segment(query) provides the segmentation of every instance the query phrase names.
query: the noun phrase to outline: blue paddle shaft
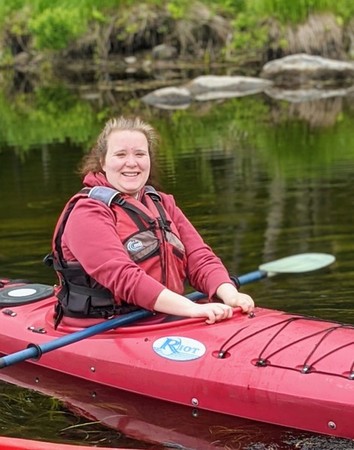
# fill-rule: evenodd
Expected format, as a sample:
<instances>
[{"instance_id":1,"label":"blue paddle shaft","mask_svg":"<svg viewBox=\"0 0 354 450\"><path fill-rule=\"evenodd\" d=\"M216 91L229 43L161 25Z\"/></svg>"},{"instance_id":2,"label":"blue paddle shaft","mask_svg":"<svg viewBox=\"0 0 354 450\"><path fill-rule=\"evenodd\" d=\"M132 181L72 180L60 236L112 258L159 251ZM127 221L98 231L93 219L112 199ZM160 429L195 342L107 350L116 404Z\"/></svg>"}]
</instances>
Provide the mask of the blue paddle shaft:
<instances>
[{"instance_id":1,"label":"blue paddle shaft","mask_svg":"<svg viewBox=\"0 0 354 450\"><path fill-rule=\"evenodd\" d=\"M247 274L239 276L238 278L240 285L244 285L249 283L261 280L268 277L268 272L267 272L263 270L257 270Z\"/></svg>"},{"instance_id":2,"label":"blue paddle shaft","mask_svg":"<svg viewBox=\"0 0 354 450\"><path fill-rule=\"evenodd\" d=\"M257 270L244 275L239 276L238 279L240 285L244 285L253 282L260 280L267 277L268 273L264 271L258 270ZM206 297L206 295L200 292L196 291L187 295L188 298L193 301L197 301L202 299Z\"/></svg>"},{"instance_id":3,"label":"blue paddle shaft","mask_svg":"<svg viewBox=\"0 0 354 450\"><path fill-rule=\"evenodd\" d=\"M154 313L146 310L140 310L114 318L66 335L42 344L30 344L26 349L4 356L0 358L0 369L29 359L39 359L43 354L51 351L74 343L98 334L126 325L130 324L138 320L149 317ZM267 277L267 272L258 270L241 276L238 279L241 285L260 280ZM196 301L205 298L205 294L198 292L194 292L186 296L191 300Z\"/></svg>"},{"instance_id":4,"label":"blue paddle shaft","mask_svg":"<svg viewBox=\"0 0 354 450\"><path fill-rule=\"evenodd\" d=\"M79 331L72 333L66 335L48 342L38 345L34 344L30 344L26 349L4 356L0 358L0 369L32 358L37 359L41 357L41 355L48 352L85 339L97 334L129 324L133 322L150 316L152 313L146 310L141 310L117 317L83 329Z\"/></svg>"}]
</instances>

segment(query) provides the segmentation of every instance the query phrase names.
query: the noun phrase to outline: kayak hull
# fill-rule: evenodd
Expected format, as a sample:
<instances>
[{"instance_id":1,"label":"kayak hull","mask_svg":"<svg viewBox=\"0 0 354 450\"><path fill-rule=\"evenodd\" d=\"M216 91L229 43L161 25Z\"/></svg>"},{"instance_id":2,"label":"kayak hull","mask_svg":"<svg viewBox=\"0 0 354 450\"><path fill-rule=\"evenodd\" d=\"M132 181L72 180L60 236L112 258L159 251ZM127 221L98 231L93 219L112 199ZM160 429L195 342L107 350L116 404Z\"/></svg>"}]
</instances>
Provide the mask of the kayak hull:
<instances>
[{"instance_id":1,"label":"kayak hull","mask_svg":"<svg viewBox=\"0 0 354 450\"><path fill-rule=\"evenodd\" d=\"M100 334L46 353L36 360L31 359L29 363L41 366L95 383L194 408L314 432L353 439L354 395L353 357L354 335L353 326L306 317L263 308L256 308L254 318L235 311L234 318L210 326L200 319L188 319L150 324L128 326ZM4 314L0 314L0 354L10 354L23 350L30 344L40 346L78 330L63 326L53 329L53 311L55 298L49 297L40 301L14 306Z\"/></svg>"}]
</instances>

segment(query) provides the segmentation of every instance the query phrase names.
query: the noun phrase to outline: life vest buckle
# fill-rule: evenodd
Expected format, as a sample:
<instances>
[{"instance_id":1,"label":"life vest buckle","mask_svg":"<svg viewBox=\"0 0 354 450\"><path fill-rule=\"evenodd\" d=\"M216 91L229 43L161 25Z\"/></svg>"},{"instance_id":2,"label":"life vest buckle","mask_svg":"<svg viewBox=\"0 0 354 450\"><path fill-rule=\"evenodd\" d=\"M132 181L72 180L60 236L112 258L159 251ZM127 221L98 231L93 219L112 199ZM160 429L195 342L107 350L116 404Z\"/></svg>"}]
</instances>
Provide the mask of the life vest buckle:
<instances>
[{"instance_id":1,"label":"life vest buckle","mask_svg":"<svg viewBox=\"0 0 354 450\"><path fill-rule=\"evenodd\" d=\"M126 200L124 198L120 197L119 197L115 199L115 203L119 205L119 206L123 206L126 202Z\"/></svg>"},{"instance_id":2,"label":"life vest buckle","mask_svg":"<svg viewBox=\"0 0 354 450\"><path fill-rule=\"evenodd\" d=\"M157 218L159 226L159 228L165 231L171 231L171 227L170 226L171 222L166 219L167 220L163 220L160 216L159 218Z\"/></svg>"}]
</instances>

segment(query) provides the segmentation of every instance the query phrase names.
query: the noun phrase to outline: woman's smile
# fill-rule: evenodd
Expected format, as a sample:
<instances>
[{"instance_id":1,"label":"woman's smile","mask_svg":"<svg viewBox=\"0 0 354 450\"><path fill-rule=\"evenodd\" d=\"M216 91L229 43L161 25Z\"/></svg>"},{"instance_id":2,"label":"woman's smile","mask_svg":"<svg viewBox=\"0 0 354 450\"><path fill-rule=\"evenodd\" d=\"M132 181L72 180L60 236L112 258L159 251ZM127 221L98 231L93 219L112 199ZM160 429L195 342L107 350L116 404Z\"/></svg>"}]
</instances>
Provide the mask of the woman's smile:
<instances>
[{"instance_id":1,"label":"woman's smile","mask_svg":"<svg viewBox=\"0 0 354 450\"><path fill-rule=\"evenodd\" d=\"M151 164L147 140L144 134L138 131L121 130L123 131L113 131L109 136L107 140L107 152L102 167L110 184L121 192L131 195L136 195L143 187L146 183L149 177Z\"/></svg>"}]
</instances>

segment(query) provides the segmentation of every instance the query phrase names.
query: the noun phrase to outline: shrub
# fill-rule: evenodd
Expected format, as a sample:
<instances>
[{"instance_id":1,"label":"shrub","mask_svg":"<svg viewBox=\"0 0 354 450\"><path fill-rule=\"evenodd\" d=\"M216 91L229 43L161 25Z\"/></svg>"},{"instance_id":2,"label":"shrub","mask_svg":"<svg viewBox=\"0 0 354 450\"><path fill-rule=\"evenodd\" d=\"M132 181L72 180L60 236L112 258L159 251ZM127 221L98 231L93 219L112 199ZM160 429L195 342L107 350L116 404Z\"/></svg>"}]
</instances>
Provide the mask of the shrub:
<instances>
[{"instance_id":1,"label":"shrub","mask_svg":"<svg viewBox=\"0 0 354 450\"><path fill-rule=\"evenodd\" d=\"M29 29L33 34L35 45L36 48L40 50L48 49L55 50L60 50L66 48L71 41L83 34L84 34L87 28L87 21L78 8L65 9L59 7L52 9L46 9L40 14L29 20Z\"/></svg>"}]
</instances>

